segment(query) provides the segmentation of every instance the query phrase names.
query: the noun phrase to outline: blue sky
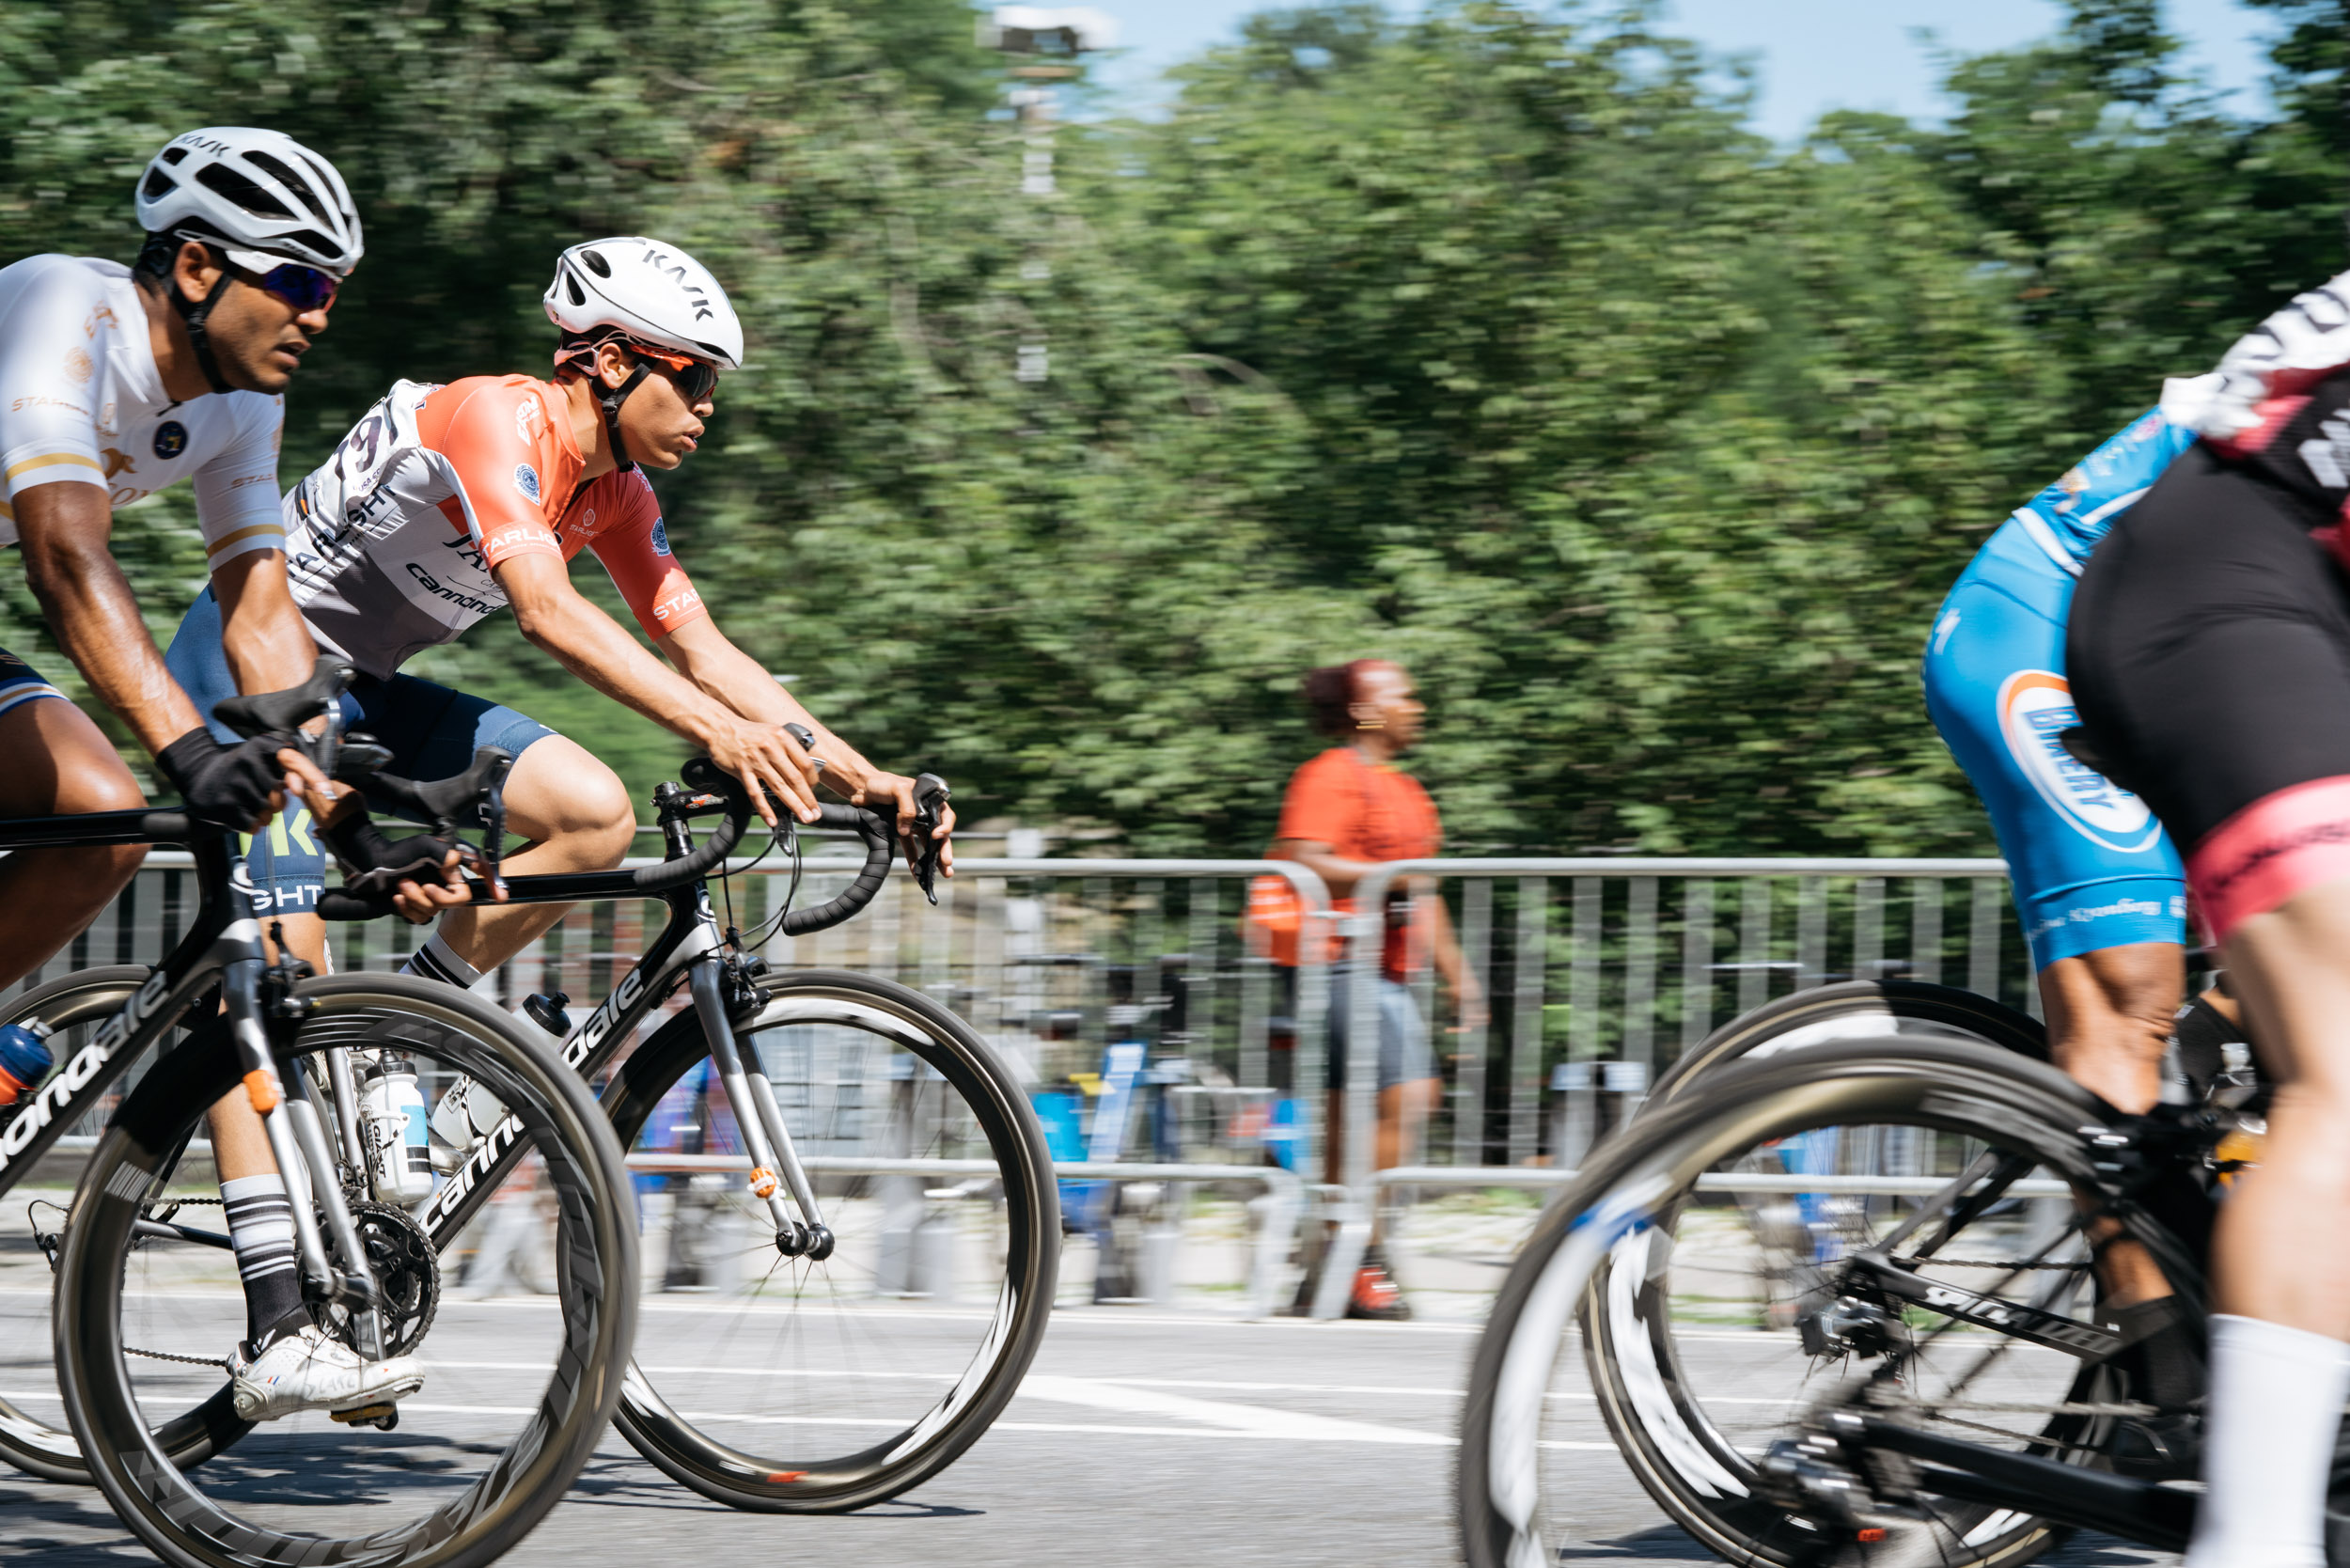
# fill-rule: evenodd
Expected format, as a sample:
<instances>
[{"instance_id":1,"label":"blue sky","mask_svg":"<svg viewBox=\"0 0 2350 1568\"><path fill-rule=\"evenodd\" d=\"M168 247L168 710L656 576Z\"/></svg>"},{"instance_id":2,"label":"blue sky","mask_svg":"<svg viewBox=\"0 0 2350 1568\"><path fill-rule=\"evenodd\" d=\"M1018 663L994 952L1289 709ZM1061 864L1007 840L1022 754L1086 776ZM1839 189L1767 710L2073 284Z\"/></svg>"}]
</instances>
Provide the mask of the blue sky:
<instances>
[{"instance_id":1,"label":"blue sky","mask_svg":"<svg viewBox=\"0 0 2350 1568\"><path fill-rule=\"evenodd\" d=\"M1915 35L1930 29L1945 47L1967 54L2013 45L2049 33L2063 12L2049 0L1670 0L1667 25L1719 53L1751 52L1759 55L1762 89L1756 128L1779 140L1799 134L1824 111L1834 108L1883 110L1924 119L1940 114L1932 48ZM1166 93L1158 79L1165 68L1234 33L1240 19L1263 6L1245 0L1089 0L1119 22L1126 53L1101 74L1120 109L1145 110ZM2166 9L2172 29L2189 41L2188 67L2204 71L2247 111L2263 104L2263 38L2274 20L2231 0L2170 0ZM1408 0L1389 0L1400 10L1415 9Z\"/></svg>"}]
</instances>

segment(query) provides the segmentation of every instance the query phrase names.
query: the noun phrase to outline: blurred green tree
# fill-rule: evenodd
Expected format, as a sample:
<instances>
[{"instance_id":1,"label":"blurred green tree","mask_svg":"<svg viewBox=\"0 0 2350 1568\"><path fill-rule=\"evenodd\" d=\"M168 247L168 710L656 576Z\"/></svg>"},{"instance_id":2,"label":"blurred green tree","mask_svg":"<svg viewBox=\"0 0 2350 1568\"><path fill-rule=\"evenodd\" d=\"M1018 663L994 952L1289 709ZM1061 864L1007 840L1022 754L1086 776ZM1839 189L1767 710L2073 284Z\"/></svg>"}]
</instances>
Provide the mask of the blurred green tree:
<instances>
[{"instance_id":1,"label":"blurred green tree","mask_svg":"<svg viewBox=\"0 0 2350 1568\"><path fill-rule=\"evenodd\" d=\"M2284 294L2333 271L2342 247L2326 4L2290 0L2278 119L2247 121L2178 77L2154 0L2076 0L2059 33L2036 47L1948 63L1961 112L1940 130L1839 115L1794 151L1749 135L1740 86L1646 14L1461 1L1407 23L1371 4L1264 14L1190 65L1164 122L1043 127L1012 119L962 0L417 0L360 11L317 0L63 0L0 9L0 198L9 252L133 253L129 191L152 149L181 128L227 120L274 124L335 157L359 197L370 250L290 400L284 478L290 483L392 380L546 368L552 337L537 303L556 250L592 233L657 232L689 247L725 279L750 330L752 368L724 383L712 442L660 487L680 553L728 632L880 760L948 772L965 812L1099 827L1141 849L1254 851L1268 838L1285 774L1314 748L1294 704L1304 667L1372 652L1408 662L1436 708L1423 763L1460 846L1948 853L1990 847L1981 817L1920 712L1914 664L1937 596L2007 510ZM676 765L680 743L572 681L497 618L411 667L525 708L609 758L639 792ZM117 533L160 637L201 578L182 493L128 510ZM0 639L64 676L14 572L0 574ZM1049 151L1050 193L1023 188Z\"/></svg>"}]
</instances>

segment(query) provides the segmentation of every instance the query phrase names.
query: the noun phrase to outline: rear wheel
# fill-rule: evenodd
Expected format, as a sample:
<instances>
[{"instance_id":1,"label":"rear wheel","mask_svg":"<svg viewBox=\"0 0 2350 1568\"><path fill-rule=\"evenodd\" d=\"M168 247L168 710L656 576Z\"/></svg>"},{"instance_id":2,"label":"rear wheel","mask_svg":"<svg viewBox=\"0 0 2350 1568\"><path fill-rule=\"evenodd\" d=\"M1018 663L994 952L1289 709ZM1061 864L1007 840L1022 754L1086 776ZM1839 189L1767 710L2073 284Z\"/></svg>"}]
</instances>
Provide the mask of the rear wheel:
<instances>
[{"instance_id":1,"label":"rear wheel","mask_svg":"<svg viewBox=\"0 0 2350 1568\"><path fill-rule=\"evenodd\" d=\"M1572 1530L1582 1450L1602 1425L1651 1497L1710 1550L1729 1560L1791 1564L1820 1560L1823 1540L1762 1494L1757 1465L1776 1440L1796 1436L1818 1406L1862 1398L1947 1435L2085 1464L2095 1461L2129 1392L2107 1360L2042 1347L1926 1308L1890 1289L1863 1254L1885 1256L1908 1278L2003 1303L2028 1303L2079 1327L2081 1343L2103 1342L2073 1185L2090 1171L2078 1127L2098 1121L2097 1104L2053 1070L1964 1043L1904 1039L1825 1046L1729 1069L1627 1130L1546 1215L1514 1266L1480 1340L1465 1419L1458 1495L1464 1544L1472 1568L1544 1562ZM2048 1546L2058 1529L2031 1516L1945 1497L1914 1527L1920 1539L1878 1549L1959 1568L2013 1568ZM2184 1279L2191 1271L2173 1245L2163 1262Z\"/></svg>"},{"instance_id":2,"label":"rear wheel","mask_svg":"<svg viewBox=\"0 0 2350 1568\"><path fill-rule=\"evenodd\" d=\"M696 1013L681 1012L623 1064L604 1098L636 1176L648 1231L648 1326L617 1418L621 1431L651 1463L697 1492L743 1509L796 1513L842 1512L893 1497L945 1468L985 1432L1015 1393L1044 1331L1054 1293L1059 1241L1058 1193L1042 1132L1021 1085L986 1043L952 1013L911 989L862 975L810 970L766 980L758 1007L734 1021L740 1048L763 1064L838 1246L822 1262L782 1256L766 1205L747 1190L734 1120Z\"/></svg>"},{"instance_id":3,"label":"rear wheel","mask_svg":"<svg viewBox=\"0 0 2350 1568\"><path fill-rule=\"evenodd\" d=\"M103 1115L87 1127L71 1129L0 1200L0 1459L43 1480L86 1484L90 1475L68 1423L56 1378L51 1319L55 1251L61 1245L72 1198ZM0 1002L0 1024L43 1023L53 1031L47 1043L57 1063L70 1064L152 972L143 965L119 965L70 973ZM186 1410L160 1422L156 1441L180 1465L196 1463L242 1433L242 1425ZM0 1139L27 1111L23 1104L0 1112ZM164 1043L166 1050L183 1035L174 1028ZM124 1088L118 1084L109 1098L118 1100Z\"/></svg>"},{"instance_id":4,"label":"rear wheel","mask_svg":"<svg viewBox=\"0 0 2350 1568\"><path fill-rule=\"evenodd\" d=\"M212 1193L211 1170L191 1177L180 1159L207 1107L239 1082L224 1025L211 1020L183 1046L163 1057L124 1105L89 1160L61 1258L55 1312L58 1375L73 1431L101 1487L128 1528L164 1561L186 1568L360 1561L406 1568L474 1568L510 1548L554 1506L590 1453L616 1403L636 1311L635 1233L620 1153L587 1086L555 1053L523 1038L505 1015L447 986L396 976L356 975L305 981L300 993L316 1003L289 1053L289 1093L323 1048L400 1052L430 1096L463 1074L491 1090L519 1122L527 1157L436 1265L394 1211L353 1205L391 1315L386 1338L412 1347L426 1386L395 1407L394 1430L341 1423L316 1410L246 1427L233 1450L183 1472L151 1429L161 1414L227 1407L227 1358L245 1327L235 1261L198 1202ZM491 1305L466 1298L499 1227L552 1260L549 1294Z\"/></svg>"}]
</instances>

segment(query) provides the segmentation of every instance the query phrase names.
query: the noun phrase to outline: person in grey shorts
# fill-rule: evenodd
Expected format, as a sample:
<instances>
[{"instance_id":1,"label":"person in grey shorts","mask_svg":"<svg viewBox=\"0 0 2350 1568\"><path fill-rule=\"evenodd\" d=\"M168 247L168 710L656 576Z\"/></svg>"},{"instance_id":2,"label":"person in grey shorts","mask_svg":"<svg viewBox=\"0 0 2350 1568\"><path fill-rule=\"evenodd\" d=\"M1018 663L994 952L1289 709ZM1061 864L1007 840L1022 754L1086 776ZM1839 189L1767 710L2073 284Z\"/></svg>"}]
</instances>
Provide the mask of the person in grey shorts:
<instances>
[{"instance_id":1,"label":"person in grey shorts","mask_svg":"<svg viewBox=\"0 0 2350 1568\"><path fill-rule=\"evenodd\" d=\"M1396 762L1420 737L1425 712L1404 669L1390 661L1362 660L1309 672L1304 690L1318 730L1340 742L1298 768L1289 782L1272 856L1300 862L1324 879L1339 910L1352 910L1355 886L1380 862L1433 857L1441 846L1441 823L1428 792ZM1441 1089L1423 1021L1404 979L1413 968L1431 964L1465 1025L1481 1017L1483 1000L1465 965L1441 899L1412 896L1434 891L1433 880L1415 878L1398 886L1388 898L1386 936L1376 985L1379 1026L1375 1062L1378 1114L1373 1160L1381 1169L1408 1163ZM1330 997L1328 1139L1331 1182L1339 1181L1345 1121L1343 1093L1355 1054L1350 1032L1352 989L1342 968L1336 971ZM1348 1315L1390 1320L1409 1316L1374 1236L1349 1296Z\"/></svg>"}]
</instances>

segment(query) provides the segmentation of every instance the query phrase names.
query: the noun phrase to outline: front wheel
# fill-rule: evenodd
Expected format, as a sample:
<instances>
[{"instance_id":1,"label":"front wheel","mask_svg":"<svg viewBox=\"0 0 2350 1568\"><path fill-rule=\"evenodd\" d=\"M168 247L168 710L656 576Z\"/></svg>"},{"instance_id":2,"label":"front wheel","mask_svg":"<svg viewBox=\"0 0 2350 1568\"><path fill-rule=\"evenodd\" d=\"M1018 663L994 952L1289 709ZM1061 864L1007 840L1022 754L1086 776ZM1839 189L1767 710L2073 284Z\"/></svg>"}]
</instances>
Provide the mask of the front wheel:
<instances>
[{"instance_id":1,"label":"front wheel","mask_svg":"<svg viewBox=\"0 0 2350 1568\"><path fill-rule=\"evenodd\" d=\"M397 1209L356 1206L384 1295L387 1341L410 1347L426 1381L384 1429L336 1422L325 1411L305 1411L224 1435L243 1440L185 1472L153 1432L159 1415L228 1405L225 1363L246 1326L236 1262L219 1233L210 1169L192 1177L180 1161L210 1106L240 1082L225 1023L210 1018L145 1076L98 1144L77 1194L60 1263L55 1316L57 1373L71 1428L96 1481L128 1529L174 1568L365 1562L383 1568L481 1568L521 1540L556 1503L589 1455L615 1406L637 1314L636 1240L622 1157L588 1086L552 1051L524 1038L504 1014L446 985L398 976L353 975L304 981L298 993L316 1005L281 1058L289 1096L299 1096L322 1050L396 1053L412 1064L428 1103L462 1074L491 1091L515 1118L525 1157L438 1264L415 1257L413 1227ZM494 1304L470 1300L491 1232L553 1260L543 1296Z\"/></svg>"},{"instance_id":2,"label":"front wheel","mask_svg":"<svg viewBox=\"0 0 2350 1568\"><path fill-rule=\"evenodd\" d=\"M758 1003L733 1021L746 1069L754 1057L768 1077L838 1247L821 1262L783 1255L766 1205L748 1190L735 1119L696 1013L679 1013L626 1061L604 1097L638 1183L648 1242L648 1328L617 1417L621 1433L654 1465L695 1491L742 1509L787 1513L839 1513L892 1498L947 1467L988 1429L1015 1393L1043 1335L1055 1291L1060 1231L1057 1186L1040 1125L1019 1082L988 1044L950 1011L902 985L847 972L804 971L764 980Z\"/></svg>"},{"instance_id":3,"label":"front wheel","mask_svg":"<svg viewBox=\"0 0 2350 1568\"><path fill-rule=\"evenodd\" d=\"M1931 1432L2079 1465L2095 1465L2129 1392L2098 1314L2077 1193L2092 1169L2079 1129L2099 1121L2101 1106L2055 1070L1972 1043L1900 1038L1826 1045L1727 1068L1622 1133L1544 1215L1504 1284L1479 1345L1465 1409L1456 1500L1469 1568L1520 1568L1549 1561L1582 1504L1594 1409L1642 1487L1710 1551L1729 1561L1775 1566L1851 1559L1767 1497L1759 1466L1775 1442L1799 1436L1819 1406L1865 1401ZM1889 1543L1876 1560L1936 1562L1950 1568L2019 1568L2060 1532L2027 1513L1944 1496L1923 1510L1917 1541ZM1933 1293L1889 1291L1880 1258L1903 1278L1945 1290L1941 1300L2026 1305L2066 1321L2066 1333L2029 1343L1989 1326L2005 1314L1978 1305L1971 1325L1933 1309ZM2176 1279L2193 1278L2186 1252L2170 1242L2154 1250Z\"/></svg>"}]
</instances>

